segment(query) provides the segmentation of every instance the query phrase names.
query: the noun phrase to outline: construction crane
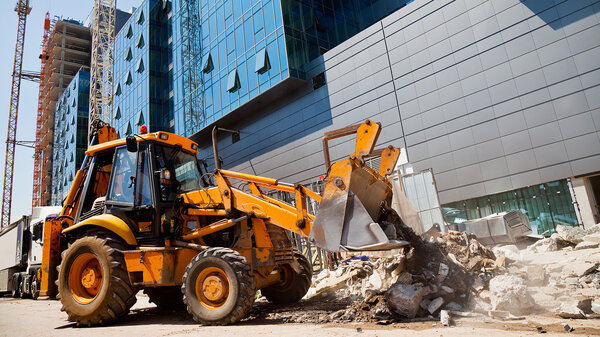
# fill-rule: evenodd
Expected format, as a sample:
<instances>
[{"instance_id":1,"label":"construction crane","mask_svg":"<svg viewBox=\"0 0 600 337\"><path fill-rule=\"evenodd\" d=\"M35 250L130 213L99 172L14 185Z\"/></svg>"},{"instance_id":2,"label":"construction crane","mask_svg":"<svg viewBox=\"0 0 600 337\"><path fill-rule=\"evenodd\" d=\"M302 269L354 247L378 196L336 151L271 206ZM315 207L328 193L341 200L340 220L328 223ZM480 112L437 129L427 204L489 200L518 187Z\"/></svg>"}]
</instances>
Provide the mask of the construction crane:
<instances>
[{"instance_id":1,"label":"construction crane","mask_svg":"<svg viewBox=\"0 0 600 337\"><path fill-rule=\"evenodd\" d=\"M0 229L10 225L13 179L14 159L14 154L16 143L16 137L18 110L20 91L22 64L22 60L27 16L31 11L30 0L19 0L15 7L18 17L17 36L16 40L12 79L10 106L8 122L6 147L5 168L3 191L2 210L2 221L0 225Z\"/></svg>"},{"instance_id":2,"label":"construction crane","mask_svg":"<svg viewBox=\"0 0 600 337\"><path fill-rule=\"evenodd\" d=\"M89 117L88 134L90 138L93 134L94 128L99 121L110 123L112 122L112 104L113 50L115 31L116 5L116 0L95 0L94 5L92 32L90 74Z\"/></svg>"},{"instance_id":3,"label":"construction crane","mask_svg":"<svg viewBox=\"0 0 600 337\"><path fill-rule=\"evenodd\" d=\"M40 81L38 96L37 118L36 127L36 136L34 158L33 188L32 195L32 208L34 207L41 206L41 178L42 166L41 131L43 123L42 115L44 108L44 99L43 97L46 83L45 78L47 70L45 65L48 58L48 43L50 27L50 16L48 11L45 16L44 27L44 31L42 43L42 52L40 56L41 62L41 69L39 77Z\"/></svg>"}]
</instances>

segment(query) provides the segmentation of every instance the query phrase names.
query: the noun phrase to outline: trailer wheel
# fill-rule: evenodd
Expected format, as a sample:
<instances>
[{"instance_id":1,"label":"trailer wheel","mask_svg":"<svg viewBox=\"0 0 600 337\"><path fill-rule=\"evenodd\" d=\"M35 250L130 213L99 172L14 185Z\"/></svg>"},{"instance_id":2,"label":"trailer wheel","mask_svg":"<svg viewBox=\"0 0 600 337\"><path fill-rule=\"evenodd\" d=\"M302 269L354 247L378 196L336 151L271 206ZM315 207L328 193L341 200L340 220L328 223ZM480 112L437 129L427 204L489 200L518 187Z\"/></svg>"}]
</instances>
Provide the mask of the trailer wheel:
<instances>
[{"instance_id":1,"label":"trailer wheel","mask_svg":"<svg viewBox=\"0 0 600 337\"><path fill-rule=\"evenodd\" d=\"M13 298L20 298L21 295L20 290L21 287L19 275L18 273L12 275L12 289L11 294Z\"/></svg>"},{"instance_id":2,"label":"trailer wheel","mask_svg":"<svg viewBox=\"0 0 600 337\"><path fill-rule=\"evenodd\" d=\"M149 298L149 302L153 303L160 309L174 310L181 309L185 307L182 295L180 286L163 286L161 287L148 287L144 288L144 292Z\"/></svg>"},{"instance_id":3,"label":"trailer wheel","mask_svg":"<svg viewBox=\"0 0 600 337\"><path fill-rule=\"evenodd\" d=\"M182 287L183 299L189 313L193 316L194 320L204 325L222 325L233 324L246 317L255 299L256 289L256 280L245 258L235 251L228 248L212 248L204 251L196 256L188 265L184 274Z\"/></svg>"},{"instance_id":4,"label":"trailer wheel","mask_svg":"<svg viewBox=\"0 0 600 337\"><path fill-rule=\"evenodd\" d=\"M31 283L31 295L33 300L37 300L39 297L40 291L39 289L37 280L33 279Z\"/></svg>"},{"instance_id":5,"label":"trailer wheel","mask_svg":"<svg viewBox=\"0 0 600 337\"><path fill-rule=\"evenodd\" d=\"M281 282L261 289L261 294L264 295L269 302L280 304L295 303L301 300L307 292L310 287L312 280L312 266L306 257L302 254L295 251L294 256L300 267L300 274L296 273L292 267L288 265L283 265L281 269L283 274Z\"/></svg>"},{"instance_id":6,"label":"trailer wheel","mask_svg":"<svg viewBox=\"0 0 600 337\"><path fill-rule=\"evenodd\" d=\"M63 310L68 314L69 320L74 321L79 325L95 325L115 321L120 317L126 315L136 300L135 295L136 289L131 286L123 255L119 249L125 245L120 240L101 232L97 232L92 236L85 236L78 239L63 253L62 261L59 267L58 288Z\"/></svg>"}]
</instances>

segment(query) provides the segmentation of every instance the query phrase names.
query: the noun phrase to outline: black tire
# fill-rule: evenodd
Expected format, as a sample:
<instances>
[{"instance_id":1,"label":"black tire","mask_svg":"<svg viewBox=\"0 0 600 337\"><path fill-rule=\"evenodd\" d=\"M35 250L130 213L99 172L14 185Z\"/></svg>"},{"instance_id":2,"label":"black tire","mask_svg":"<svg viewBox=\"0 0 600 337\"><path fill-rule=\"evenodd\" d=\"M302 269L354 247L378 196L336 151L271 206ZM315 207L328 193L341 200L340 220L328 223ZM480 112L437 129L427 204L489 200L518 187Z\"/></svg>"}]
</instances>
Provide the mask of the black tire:
<instances>
[{"instance_id":1,"label":"black tire","mask_svg":"<svg viewBox=\"0 0 600 337\"><path fill-rule=\"evenodd\" d=\"M264 295L269 302L280 304L295 303L301 300L307 292L312 282L312 267L310 263L304 255L295 251L294 256L300 267L300 272L299 274L294 271L291 266L287 265L282 266L283 277L281 282L261 289L261 294Z\"/></svg>"},{"instance_id":2,"label":"black tire","mask_svg":"<svg viewBox=\"0 0 600 337\"><path fill-rule=\"evenodd\" d=\"M172 310L179 310L185 308L185 305L183 301L183 296L181 291L181 287L177 286L164 286L162 287L150 287L144 288L144 292L149 298L149 302L154 303L159 309Z\"/></svg>"},{"instance_id":3,"label":"black tire","mask_svg":"<svg viewBox=\"0 0 600 337\"><path fill-rule=\"evenodd\" d=\"M26 275L23 275L25 276L21 277L20 290L20 298L22 298L24 299L29 297L30 293L28 293L29 289L25 289L27 288L27 278L30 276Z\"/></svg>"},{"instance_id":4,"label":"black tire","mask_svg":"<svg viewBox=\"0 0 600 337\"><path fill-rule=\"evenodd\" d=\"M63 252L61 264L58 268L58 290L62 306L61 310L66 312L70 320L75 322L79 325L97 325L115 321L126 314L136 301L135 295L137 291L130 283L129 276L126 269L123 254L119 251L126 246L121 240L109 234L101 232L94 232L88 236L84 236L78 239ZM83 284L83 279L78 277L90 269L94 269L95 273L101 272L101 277L95 279L94 283L88 288ZM92 262L82 265L87 268L82 270L81 261L90 258ZM69 282L70 275L72 280L78 282Z\"/></svg>"},{"instance_id":5,"label":"black tire","mask_svg":"<svg viewBox=\"0 0 600 337\"><path fill-rule=\"evenodd\" d=\"M31 296L33 300L37 300L39 297L40 291L39 289L37 280L33 279L31 283Z\"/></svg>"},{"instance_id":6,"label":"black tire","mask_svg":"<svg viewBox=\"0 0 600 337\"><path fill-rule=\"evenodd\" d=\"M235 323L247 316L255 299L256 289L256 280L246 259L234 250L227 248L212 248L206 250L194 257L187 267L183 277L183 284L181 288L183 299L189 313L193 316L194 320L204 325L226 325ZM218 284L226 284L226 291L219 290L220 297L212 301L204 295L206 291L202 292L197 286L198 282L203 288L210 277L223 281Z\"/></svg>"},{"instance_id":7,"label":"black tire","mask_svg":"<svg viewBox=\"0 0 600 337\"><path fill-rule=\"evenodd\" d=\"M20 298L21 296L21 292L20 290L21 286L20 282L21 284L20 278L18 274L14 274L12 278L12 289L11 294L13 298Z\"/></svg>"}]
</instances>

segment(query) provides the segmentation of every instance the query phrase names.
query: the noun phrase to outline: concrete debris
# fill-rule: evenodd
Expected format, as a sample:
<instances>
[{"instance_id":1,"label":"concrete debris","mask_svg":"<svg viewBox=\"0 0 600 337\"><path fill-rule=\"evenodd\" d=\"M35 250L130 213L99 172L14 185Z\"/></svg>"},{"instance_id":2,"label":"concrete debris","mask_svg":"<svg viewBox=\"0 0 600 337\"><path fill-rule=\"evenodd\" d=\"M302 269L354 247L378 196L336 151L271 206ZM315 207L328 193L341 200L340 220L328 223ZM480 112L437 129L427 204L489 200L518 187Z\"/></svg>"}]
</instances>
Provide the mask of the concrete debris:
<instances>
[{"instance_id":1,"label":"concrete debris","mask_svg":"<svg viewBox=\"0 0 600 337\"><path fill-rule=\"evenodd\" d=\"M557 241L555 238L546 238L541 240L540 240L527 248L533 252L540 253L556 251L559 249Z\"/></svg>"},{"instance_id":2,"label":"concrete debris","mask_svg":"<svg viewBox=\"0 0 600 337\"><path fill-rule=\"evenodd\" d=\"M572 244L577 244L583 241L584 236L586 235L586 231L580 227L573 227L569 226L557 225L556 228L556 234L558 234L559 238L563 240Z\"/></svg>"},{"instance_id":3,"label":"concrete debris","mask_svg":"<svg viewBox=\"0 0 600 337\"><path fill-rule=\"evenodd\" d=\"M534 309L535 305L534 300L528 291L524 280L518 276L512 275L499 275L490 280L489 284L491 307L492 305L492 310L505 310L517 315L530 313Z\"/></svg>"},{"instance_id":4,"label":"concrete debris","mask_svg":"<svg viewBox=\"0 0 600 337\"><path fill-rule=\"evenodd\" d=\"M522 255L516 245L505 245L507 246L494 247L493 249L493 253L498 257L505 257L513 261L522 261Z\"/></svg>"},{"instance_id":5,"label":"concrete debris","mask_svg":"<svg viewBox=\"0 0 600 337\"><path fill-rule=\"evenodd\" d=\"M587 318L586 314L577 306L578 302L576 301L574 302L566 302L561 304L558 315L563 318L568 319L583 319Z\"/></svg>"},{"instance_id":6,"label":"concrete debris","mask_svg":"<svg viewBox=\"0 0 600 337\"><path fill-rule=\"evenodd\" d=\"M445 310L454 311L462 311L463 309L463 307L459 304L453 301L445 305Z\"/></svg>"},{"instance_id":7,"label":"concrete debris","mask_svg":"<svg viewBox=\"0 0 600 337\"><path fill-rule=\"evenodd\" d=\"M431 301L427 307L427 309L430 314L434 314L436 312L441 308L444 303L444 299L442 297L438 297Z\"/></svg>"},{"instance_id":8,"label":"concrete debris","mask_svg":"<svg viewBox=\"0 0 600 337\"><path fill-rule=\"evenodd\" d=\"M489 248L481 244L474 235L459 232L433 233L422 240L413 233L408 236L412 247L389 254L362 256L351 256L338 265L337 270L320 272L314 279L312 286L305 298L312 302L327 306L327 302L338 303L327 312L320 312L309 315L300 313L280 317L283 321L300 323L357 322L374 322L378 324L391 324L395 322L439 320L445 326L451 323L453 317L489 317L500 320L516 320L535 312L552 311L565 318L584 318L588 315L600 314L600 248L586 237L600 235L600 224L586 229L559 226L551 237L540 240L522 251L517 245L507 245Z\"/></svg>"},{"instance_id":9,"label":"concrete debris","mask_svg":"<svg viewBox=\"0 0 600 337\"><path fill-rule=\"evenodd\" d=\"M527 267L527 280L530 285L533 285L540 286L545 284L546 276L546 272L544 266L540 265L535 265Z\"/></svg>"},{"instance_id":10,"label":"concrete debris","mask_svg":"<svg viewBox=\"0 0 600 337\"><path fill-rule=\"evenodd\" d=\"M573 332L575 329L568 324L565 323L564 326L563 325L565 331L568 332Z\"/></svg>"},{"instance_id":11,"label":"concrete debris","mask_svg":"<svg viewBox=\"0 0 600 337\"><path fill-rule=\"evenodd\" d=\"M592 312L596 314L600 314L600 298L597 299L591 302L591 308Z\"/></svg>"},{"instance_id":12,"label":"concrete debris","mask_svg":"<svg viewBox=\"0 0 600 337\"><path fill-rule=\"evenodd\" d=\"M440 313L440 321L443 326L450 326L451 324L451 318L449 312L446 310L441 310Z\"/></svg>"},{"instance_id":13,"label":"concrete debris","mask_svg":"<svg viewBox=\"0 0 600 337\"><path fill-rule=\"evenodd\" d=\"M586 241L582 241L575 246L574 250L589 249L598 248L600 245L600 241L598 242ZM588 237L589 236L585 236L584 239ZM600 240L600 235L599 238Z\"/></svg>"},{"instance_id":14,"label":"concrete debris","mask_svg":"<svg viewBox=\"0 0 600 337\"><path fill-rule=\"evenodd\" d=\"M595 233L593 234L589 234L583 237L583 241L585 242L600 243L600 233Z\"/></svg>"},{"instance_id":15,"label":"concrete debris","mask_svg":"<svg viewBox=\"0 0 600 337\"><path fill-rule=\"evenodd\" d=\"M573 263L568 266L567 266L565 274L578 277L582 277L591 273L595 271L598 266L598 263L597 263L574 261Z\"/></svg>"},{"instance_id":16,"label":"concrete debris","mask_svg":"<svg viewBox=\"0 0 600 337\"><path fill-rule=\"evenodd\" d=\"M385 297L390 308L396 313L401 316L412 318L416 317L418 311L420 306L423 294L423 288L415 285L399 284L393 286L386 292Z\"/></svg>"}]
</instances>

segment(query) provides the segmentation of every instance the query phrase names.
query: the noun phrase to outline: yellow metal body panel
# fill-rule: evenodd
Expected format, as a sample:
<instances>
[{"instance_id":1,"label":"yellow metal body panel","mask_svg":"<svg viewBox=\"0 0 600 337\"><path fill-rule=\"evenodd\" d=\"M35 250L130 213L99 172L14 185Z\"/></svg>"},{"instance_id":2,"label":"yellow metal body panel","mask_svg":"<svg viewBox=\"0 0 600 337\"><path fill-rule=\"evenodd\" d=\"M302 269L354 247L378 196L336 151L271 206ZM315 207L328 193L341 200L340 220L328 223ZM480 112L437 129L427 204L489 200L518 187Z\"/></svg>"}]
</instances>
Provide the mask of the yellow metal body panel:
<instances>
[{"instance_id":1,"label":"yellow metal body panel","mask_svg":"<svg viewBox=\"0 0 600 337\"><path fill-rule=\"evenodd\" d=\"M48 296L52 297L58 294L58 290L55 281L58 276L57 267L60 262L60 238L62 226L61 227L62 221L59 219L52 219L44 223L43 240L44 244L42 248L42 264L41 271L40 296Z\"/></svg>"},{"instance_id":2,"label":"yellow metal body panel","mask_svg":"<svg viewBox=\"0 0 600 337\"><path fill-rule=\"evenodd\" d=\"M197 153L197 143L196 143L185 137L174 134L160 131L160 132L150 133L136 136L136 140L139 142L145 140L150 141L155 141L170 145L179 145L185 150L196 155ZM92 156L96 153L100 151L112 148L126 144L126 138L110 141L89 147L87 151L86 150L86 155ZM160 138L162 134L167 135L168 139L164 140Z\"/></svg>"},{"instance_id":3,"label":"yellow metal body panel","mask_svg":"<svg viewBox=\"0 0 600 337\"><path fill-rule=\"evenodd\" d=\"M383 150L380 163L379 174L383 177L390 175L393 171L400 155L400 150L392 146L389 146Z\"/></svg>"},{"instance_id":4,"label":"yellow metal body panel","mask_svg":"<svg viewBox=\"0 0 600 337\"><path fill-rule=\"evenodd\" d=\"M124 221L117 217L113 215L109 214L102 214L87 219L63 230L62 233L68 233L87 226L93 226L105 228L116 234L120 237L127 243L130 245L138 245L134 235L128 225Z\"/></svg>"},{"instance_id":5,"label":"yellow metal body panel","mask_svg":"<svg viewBox=\"0 0 600 337\"><path fill-rule=\"evenodd\" d=\"M355 154L358 158L362 158L370 154L373 150L377 140L381 131L381 125L377 123L367 120L358 127L356 134L357 135L356 142L356 150Z\"/></svg>"},{"instance_id":6,"label":"yellow metal body panel","mask_svg":"<svg viewBox=\"0 0 600 337\"><path fill-rule=\"evenodd\" d=\"M134 285L157 286L164 286L181 285L183 275L188 264L200 251L187 248L172 247L156 248L152 248L133 250L123 252L127 269Z\"/></svg>"}]
</instances>

